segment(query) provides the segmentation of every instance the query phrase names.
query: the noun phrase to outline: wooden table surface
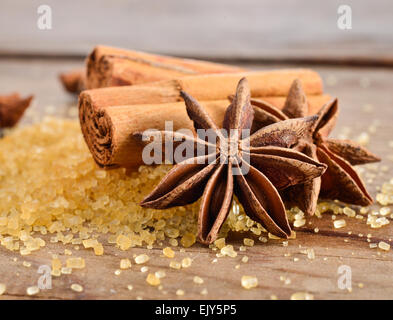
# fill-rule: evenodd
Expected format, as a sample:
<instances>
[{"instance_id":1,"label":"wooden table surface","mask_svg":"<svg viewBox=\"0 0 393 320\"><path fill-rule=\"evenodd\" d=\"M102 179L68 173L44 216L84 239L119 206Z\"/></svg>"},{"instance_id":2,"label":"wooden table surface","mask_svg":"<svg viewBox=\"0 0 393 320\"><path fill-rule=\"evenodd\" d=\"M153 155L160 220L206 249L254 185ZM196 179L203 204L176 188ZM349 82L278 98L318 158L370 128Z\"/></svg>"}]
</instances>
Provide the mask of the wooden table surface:
<instances>
[{"instance_id":1,"label":"wooden table surface","mask_svg":"<svg viewBox=\"0 0 393 320\"><path fill-rule=\"evenodd\" d=\"M321 73L325 83L325 91L340 98L341 115L333 135L337 137L351 128L350 136L355 139L363 132L368 132L370 138L369 149L382 157L382 162L372 171L377 176L367 185L374 198L380 185L393 177L393 137L393 36L391 18L392 2L388 0L368 1L355 0L345 2L353 8L353 29L344 31L337 28L337 9L341 1L266 1L248 0L192 1L134 1L86 1L80 2L47 0L53 11L53 29L48 31L37 30L36 26L38 1L20 1L2 0L0 6L0 94L16 91L36 95L32 108L35 114L46 115L68 116L70 108L76 106L76 98L64 92L57 78L59 73L83 65L82 57L96 44L114 45L153 52L206 58L235 63L255 69L309 66ZM47 242L46 248L25 257L0 247L0 283L7 284L7 290L0 299L135 299L139 297L146 299L270 299L272 295L280 299L289 299L294 292L309 292L316 299L393 299L393 249L387 252L370 247L366 235L371 234L370 243L386 242L393 245L393 223L378 229L371 229L364 220L344 217L348 225L341 229L334 229L331 214L325 214L322 219L308 218L305 226L297 230L297 238L284 246L280 240L269 240L267 244L256 240L255 245L235 258L224 257L212 264L216 252L197 244L182 253L176 248L177 260L187 256L193 259L192 267L177 271L168 267L168 258L162 257L162 247L156 245L151 251L141 247L122 251L106 243L104 256L95 256L92 250L72 250L74 256L82 256L86 261L86 268L60 277L53 277L52 290L42 290L36 297L26 296L26 287L36 284L40 275L37 271L40 265L50 264L52 254L56 253L65 262L64 246ZM163 291L146 284L146 275L135 265L118 276L114 275L121 258L130 258L139 253L147 253L151 258L147 264L150 272L165 269L167 276L163 281ZM338 288L338 268L343 265L350 266L352 273L352 292ZM245 290L240 283L241 275L256 275L260 286L251 290ZM79 294L70 289L72 283L82 284L85 290ZM234 236L230 241L238 251L242 237ZM302 251L313 248L316 259L309 259ZM195 274L206 280L203 285L193 284ZM180 297L175 294L177 289L184 289L185 295ZM30 268L23 267L23 260L32 263ZM240 262L243 256L249 256L248 263ZM128 291L127 284L133 284L134 290ZM206 287L208 295L199 294ZM23 125L32 120L26 117Z\"/></svg>"},{"instance_id":2,"label":"wooden table surface","mask_svg":"<svg viewBox=\"0 0 393 320\"><path fill-rule=\"evenodd\" d=\"M309 292L317 299L393 299L393 251L386 252L370 248L366 235L372 233L371 243L377 243L382 240L393 245L393 224L372 230L365 221L345 217L347 227L334 230L331 214L325 214L322 219L308 218L307 225L297 230L297 238L284 247L281 240L269 240L267 244L256 241L255 247L247 248L247 252L240 252L237 258L219 258L217 263L212 264L215 252L198 244L182 253L177 251L177 259L188 256L194 260L191 268L180 270L169 269L167 258L162 257L162 247L157 245L151 250L136 248L123 252L111 245L105 245L105 256L97 256L90 250L74 251L74 256L82 256L86 261L86 268L60 277L53 277L53 289L43 290L35 298L64 299L134 299L139 296L145 299L270 299L272 294L281 299L289 299L294 292ZM341 114L334 136L338 136L347 126L352 128L351 136L356 138L361 132L368 132L370 125L377 128L376 133L369 133L371 140L368 148L383 158L379 168L386 165L389 169L386 173L378 169L373 183L368 185L372 195L376 195L376 187L393 177L393 150L387 143L392 140L393 98L391 93L393 70L387 69L313 66L322 75L326 84L326 91L340 98ZM76 98L64 93L57 79L58 72L81 65L83 61L32 59L2 59L0 63L0 81L3 93L15 90L25 93L34 93L36 97L32 108L44 114L50 112L62 116L66 115L69 107L76 104ZM26 286L35 285L39 276L37 270L40 265L50 264L51 254L56 253L65 261L64 246L48 242L44 249L24 257L0 247L0 282L7 284L7 293L0 298L26 298ZM151 258L147 265L151 271L166 270L167 276L163 282L164 289L160 291L145 282L146 275L135 265L118 276L113 275L121 258L130 258L145 251ZM342 265L350 266L352 271L352 292L338 289L338 268ZM243 274L258 276L259 284L257 289L246 290L241 287L240 280ZM76 293L69 288L72 283L82 284L85 289L83 293ZM251 68L289 67L287 65L244 65ZM313 248L316 258L311 260L301 251ZM192 282L195 274L205 279L205 284L197 285ZM234 237L231 242L238 250L242 239ZM178 288L185 290L185 295L179 298L175 293ZM22 265L23 261L30 261L33 267L27 268ZM241 262L241 258L246 255L250 258L247 264ZM204 297L200 293L206 287L209 293ZM127 284L133 284L134 290L128 291ZM368 112L367 104L373 106L374 111ZM284 278L290 279L290 283L285 284ZM316 234L313 228L320 228ZM240 269L235 268L240 263Z\"/></svg>"}]
</instances>

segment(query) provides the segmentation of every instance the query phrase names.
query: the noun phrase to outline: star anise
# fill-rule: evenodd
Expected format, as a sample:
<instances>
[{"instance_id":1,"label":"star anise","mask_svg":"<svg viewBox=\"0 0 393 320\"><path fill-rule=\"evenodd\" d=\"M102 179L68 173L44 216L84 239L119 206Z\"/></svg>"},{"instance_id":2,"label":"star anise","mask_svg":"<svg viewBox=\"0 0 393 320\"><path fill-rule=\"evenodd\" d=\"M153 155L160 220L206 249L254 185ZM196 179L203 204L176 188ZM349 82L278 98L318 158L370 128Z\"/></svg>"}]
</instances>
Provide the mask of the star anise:
<instances>
[{"instance_id":1,"label":"star anise","mask_svg":"<svg viewBox=\"0 0 393 320\"><path fill-rule=\"evenodd\" d=\"M250 136L243 133L251 128L253 120L253 109L250 103L250 92L247 81L244 77L239 83L233 100L226 112L223 124L224 131L232 133L225 136L199 103L186 93L182 92L188 114L196 129L212 130L216 134L215 145L202 138L171 132L160 132L165 139L173 140L180 137L196 144L209 146L210 153L185 160L175 165L148 196L139 204L144 207L162 209L189 204L197 200L202 196L198 221L198 236L201 242L207 244L214 241L230 210L234 193L249 217L258 222L274 235L285 238L292 232L287 219L285 208L278 190L290 186L312 180L324 172L326 166L297 151L289 149L302 136L314 126L319 117L315 116L298 119L283 121L261 129Z\"/></svg>"},{"instance_id":2,"label":"star anise","mask_svg":"<svg viewBox=\"0 0 393 320\"><path fill-rule=\"evenodd\" d=\"M336 199L350 204L366 206L370 205L373 201L361 179L352 166L353 165L369 163L379 161L379 158L360 145L350 140L340 140L327 138L334 127L338 114L338 101L336 97L324 105L317 114L319 118L312 131L306 133L293 148L309 156L315 160L326 164L328 168L323 175L309 182L291 187L284 191L286 199L294 203L302 210L311 215L315 212L318 196L329 199ZM251 99L251 103L254 107L258 124L267 125L294 118L303 117L308 114L308 105L306 97L299 80L295 80L291 87L283 109L281 110L263 100Z\"/></svg>"},{"instance_id":3,"label":"star anise","mask_svg":"<svg viewBox=\"0 0 393 320\"><path fill-rule=\"evenodd\" d=\"M16 93L12 93L14 94L0 96L0 128L13 127L20 119L23 115L25 111L29 106L33 97L33 95L23 99Z\"/></svg>"}]
</instances>

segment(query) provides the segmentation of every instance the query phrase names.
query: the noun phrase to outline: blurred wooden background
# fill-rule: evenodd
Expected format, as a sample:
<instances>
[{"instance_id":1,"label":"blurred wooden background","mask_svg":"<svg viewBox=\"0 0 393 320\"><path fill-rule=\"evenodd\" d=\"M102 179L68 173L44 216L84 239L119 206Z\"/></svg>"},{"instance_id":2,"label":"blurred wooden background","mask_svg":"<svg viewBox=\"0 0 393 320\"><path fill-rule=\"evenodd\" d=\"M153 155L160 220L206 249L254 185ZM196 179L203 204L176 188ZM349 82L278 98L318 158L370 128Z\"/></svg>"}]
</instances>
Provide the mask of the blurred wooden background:
<instances>
[{"instance_id":1,"label":"blurred wooden background","mask_svg":"<svg viewBox=\"0 0 393 320\"><path fill-rule=\"evenodd\" d=\"M392 20L393 2L389 0L350 0L346 1L336 0L322 1L300 0L265 1L255 0L203 0L193 1L171 0L158 1L150 0L102 0L68 1L48 0L44 2L40 0L1 0L0 5L0 55L55 55L77 57L85 56L92 47L98 43L142 50L183 56L225 60L266 61L300 61L393 64L393 24ZM52 30L38 30L37 25L37 7L47 3L52 9ZM352 30L341 30L337 27L338 7L343 4L349 5L352 10Z\"/></svg>"}]
</instances>

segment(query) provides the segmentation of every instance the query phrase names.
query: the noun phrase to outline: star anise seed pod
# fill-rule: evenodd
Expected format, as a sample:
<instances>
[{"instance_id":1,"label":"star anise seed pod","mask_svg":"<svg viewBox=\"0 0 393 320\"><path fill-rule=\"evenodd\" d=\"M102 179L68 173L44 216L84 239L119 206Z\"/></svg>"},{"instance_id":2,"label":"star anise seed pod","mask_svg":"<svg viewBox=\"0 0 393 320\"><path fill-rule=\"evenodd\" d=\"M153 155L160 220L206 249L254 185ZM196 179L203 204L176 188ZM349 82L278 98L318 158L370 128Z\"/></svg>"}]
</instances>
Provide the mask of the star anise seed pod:
<instances>
[{"instance_id":1,"label":"star anise seed pod","mask_svg":"<svg viewBox=\"0 0 393 320\"><path fill-rule=\"evenodd\" d=\"M206 155L188 159L175 165L148 196L139 204L144 207L163 209L192 203L202 196L198 220L198 237L202 243L208 244L214 241L230 210L234 193L242 205L247 215L263 226L274 235L285 238L289 236L291 232L284 205L279 194L278 189L309 181L325 172L326 166L297 151L288 148L297 143L299 138L312 128L317 120L316 116L284 121L265 127L250 136L242 136L243 132L250 129L253 121L253 111L250 101L250 92L247 81L244 77L238 85L235 97L226 112L223 127L228 132L236 133L225 137L200 104L186 93L182 92L189 117L193 121L195 129L213 129L216 134L217 142L212 152ZM186 136L185 140L193 141L197 144L210 144L204 140L193 136ZM173 139L175 133L162 131L162 136L166 139ZM241 167L247 169L247 174L242 174ZM141 135L137 133L136 138L140 139ZM234 175L233 168L239 173ZM248 157L250 162L245 161Z\"/></svg>"},{"instance_id":2,"label":"star anise seed pod","mask_svg":"<svg viewBox=\"0 0 393 320\"><path fill-rule=\"evenodd\" d=\"M361 179L351 165L364 164L379 161L379 158L360 145L350 140L340 140L327 138L333 129L338 115L338 99L333 99L324 105L317 114L319 118L312 131L307 133L294 147L295 150L302 152L315 160L326 164L328 168L322 176L304 184L294 186L285 190L285 198L296 204L300 209L311 215L315 212L318 196L329 199L336 199L350 204L366 206L373 202ZM303 117L308 114L308 105L306 97L299 80L295 80L291 87L283 109L281 110L263 100L251 99L251 103L254 107L256 120L264 126L293 118Z\"/></svg>"},{"instance_id":3,"label":"star anise seed pod","mask_svg":"<svg viewBox=\"0 0 393 320\"><path fill-rule=\"evenodd\" d=\"M12 93L14 94L0 96L0 128L13 127L20 119L23 115L25 111L29 106L33 97L33 95L23 99L16 93Z\"/></svg>"}]
</instances>

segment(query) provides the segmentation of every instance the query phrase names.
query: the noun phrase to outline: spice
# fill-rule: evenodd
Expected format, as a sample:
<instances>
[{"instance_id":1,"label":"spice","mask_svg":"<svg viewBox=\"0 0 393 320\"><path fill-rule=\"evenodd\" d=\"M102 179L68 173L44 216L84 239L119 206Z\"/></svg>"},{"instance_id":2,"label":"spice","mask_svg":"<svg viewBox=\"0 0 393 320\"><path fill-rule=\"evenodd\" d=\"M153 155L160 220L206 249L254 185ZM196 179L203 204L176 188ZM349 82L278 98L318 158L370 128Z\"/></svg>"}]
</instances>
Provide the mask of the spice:
<instances>
[{"instance_id":1,"label":"spice","mask_svg":"<svg viewBox=\"0 0 393 320\"><path fill-rule=\"evenodd\" d=\"M249 99L250 93L247 81L244 77L239 82L233 102L227 109L223 126L225 130L238 133L229 138L225 137L204 109L190 96L182 91L182 96L185 101L187 112L194 124L195 128L202 128L206 130L212 129L219 141L215 145L195 137L181 134L181 138L191 142L196 146L209 147L213 152L200 158L204 164L200 165L196 158L186 160L176 165L153 191L141 202L141 206L158 209L164 209L186 203L191 203L199 198L204 190L199 213L199 227L198 236L201 243L209 244L216 240L218 233L228 214L230 209L234 192L247 213L277 236L288 237L291 231L286 215L286 211L277 189L303 182L321 175L325 169L323 165L300 153L286 148L297 142L303 132L309 130L314 124L318 117L313 117L284 121L261 129L249 137L242 138L238 135L243 130L250 129L253 118L253 111ZM151 131L152 136L159 136L171 140L177 140L177 133L166 131L161 132ZM212 206L211 201L213 195L222 203ZM243 158L244 154L249 154L252 166ZM247 168L247 174L242 174L240 163ZM233 175L232 169L237 170L238 175ZM141 140L142 135L133 135ZM254 190L264 190L263 194ZM185 182L183 176L189 177Z\"/></svg>"},{"instance_id":2,"label":"spice","mask_svg":"<svg viewBox=\"0 0 393 320\"><path fill-rule=\"evenodd\" d=\"M83 71L87 76L87 86L89 89L94 88L132 85L170 79L197 74L236 72L243 71L238 67L208 62L200 60L189 60L167 56L163 56L142 52L104 46L98 46L89 55L87 61L87 71Z\"/></svg>"},{"instance_id":3,"label":"spice","mask_svg":"<svg viewBox=\"0 0 393 320\"><path fill-rule=\"evenodd\" d=\"M238 81L246 75L252 85L252 91L255 97L262 97L278 107L282 107L283 103L282 96L286 95L292 80L299 78L306 84L307 94L316 96L309 99L311 108L309 114L313 114L330 98L322 94L322 81L319 75L314 71L305 69L291 69L287 70L261 71L246 73L193 76L167 80L163 82L124 87L112 87L105 90L86 90L79 95L80 124L89 149L93 157L100 167L112 168L117 167L136 167L143 164L141 154L142 148L134 139L130 139L133 133L153 128L160 130L165 129L165 121L169 113L173 122L174 130L183 129L192 129L184 104L181 100L180 92L183 88L187 88L189 94L202 101L204 107L212 116L214 121L221 124L228 104L227 99ZM131 121L124 127L120 119L131 119L138 115L138 122ZM122 68L119 76L125 75ZM121 108L111 108L114 106L124 106Z\"/></svg>"},{"instance_id":4,"label":"spice","mask_svg":"<svg viewBox=\"0 0 393 320\"><path fill-rule=\"evenodd\" d=\"M322 107L318 114L319 119L313 130L304 134L302 143L296 145L295 149L327 165L328 169L321 178L317 178L303 185L290 187L285 192L285 198L295 203L300 209L309 214L314 214L319 193L325 198L336 199L352 204L366 206L372 204L372 198L368 193L361 179L350 165L362 164L379 161L379 158L360 145L349 140L341 140L326 138L335 126L338 110L338 104L337 99L333 99ZM308 112L308 105L305 93L302 88L300 80L295 80L290 89L284 108L280 110L268 103L254 98L250 101L258 110L258 116L264 125L280 122L292 118L304 117Z\"/></svg>"},{"instance_id":5,"label":"spice","mask_svg":"<svg viewBox=\"0 0 393 320\"><path fill-rule=\"evenodd\" d=\"M65 90L69 92L69 93L78 94L85 88L85 79L86 71L83 69L76 69L71 71L59 74L59 78Z\"/></svg>"},{"instance_id":6,"label":"spice","mask_svg":"<svg viewBox=\"0 0 393 320\"><path fill-rule=\"evenodd\" d=\"M23 115L25 111L29 106L34 96L29 96L25 98L21 98L18 93L12 93L14 94L0 96L0 128L4 128L11 127L15 126L20 119Z\"/></svg>"},{"instance_id":7,"label":"spice","mask_svg":"<svg viewBox=\"0 0 393 320\"><path fill-rule=\"evenodd\" d=\"M93 238L93 233L107 234L109 246L115 244L119 234L124 235L125 241L131 240L130 248L153 244L172 239L167 237L181 237L187 233L196 234L197 217L199 203L158 211L141 209L138 205L142 195L150 191L150 186L158 183L171 167L167 165L155 166L143 166L129 176L124 169L109 169L104 176L92 159L83 139L78 121L71 120L47 118L40 123L13 129L4 139L0 139L0 162L4 164L1 168L0 191L0 211L8 215L0 215L0 244L8 250L16 251L23 255L42 249L45 242L37 239L40 234L47 233L51 243L55 243L59 246L69 241L72 246L67 246L63 263L64 267L66 258L72 257L67 250L79 250L85 239ZM230 230L246 232L255 227L263 232L263 228L247 217L235 198L227 222L227 228L221 231L221 239L225 237ZM162 226L162 221L177 221L171 226ZM68 190L60 196L56 190ZM4 228L8 223L17 229ZM95 249L102 246L99 242ZM104 254L103 250L95 253ZM14 199L10 202L3 199ZM158 223L159 229L154 228Z\"/></svg>"}]
</instances>

